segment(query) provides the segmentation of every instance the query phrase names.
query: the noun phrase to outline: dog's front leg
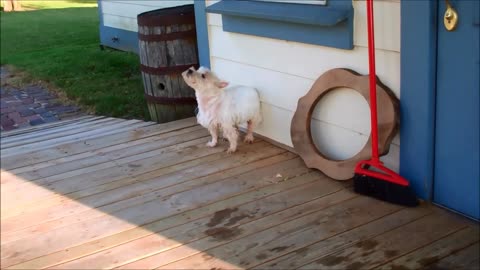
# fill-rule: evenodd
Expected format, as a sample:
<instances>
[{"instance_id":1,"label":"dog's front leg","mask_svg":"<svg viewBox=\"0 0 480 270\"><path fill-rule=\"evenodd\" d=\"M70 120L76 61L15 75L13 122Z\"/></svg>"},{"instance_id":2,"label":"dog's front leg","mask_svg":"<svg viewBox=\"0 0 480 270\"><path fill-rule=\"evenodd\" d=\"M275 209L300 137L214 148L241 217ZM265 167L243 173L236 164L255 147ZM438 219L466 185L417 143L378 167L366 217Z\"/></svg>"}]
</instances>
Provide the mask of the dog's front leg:
<instances>
[{"instance_id":1,"label":"dog's front leg","mask_svg":"<svg viewBox=\"0 0 480 270\"><path fill-rule=\"evenodd\" d=\"M232 153L236 151L237 146L238 134L238 130L233 126L225 126L227 127L223 127L223 131L224 135L228 140L230 145L227 151L227 153Z\"/></svg>"},{"instance_id":2,"label":"dog's front leg","mask_svg":"<svg viewBox=\"0 0 480 270\"><path fill-rule=\"evenodd\" d=\"M209 131L212 137L212 140L209 142L207 144L208 147L215 147L217 145L218 139L218 128L216 124L211 124L208 128Z\"/></svg>"}]
</instances>

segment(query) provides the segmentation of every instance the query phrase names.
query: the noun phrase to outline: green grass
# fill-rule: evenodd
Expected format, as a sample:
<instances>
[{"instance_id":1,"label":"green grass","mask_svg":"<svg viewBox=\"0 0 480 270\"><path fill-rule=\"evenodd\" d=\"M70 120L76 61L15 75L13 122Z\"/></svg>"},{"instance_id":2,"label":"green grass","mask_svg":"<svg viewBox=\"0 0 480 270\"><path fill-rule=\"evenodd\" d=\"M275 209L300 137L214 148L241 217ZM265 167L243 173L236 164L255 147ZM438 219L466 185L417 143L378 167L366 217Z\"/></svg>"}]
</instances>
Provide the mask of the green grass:
<instances>
[{"instance_id":1,"label":"green grass","mask_svg":"<svg viewBox=\"0 0 480 270\"><path fill-rule=\"evenodd\" d=\"M148 119L148 112L144 98L138 56L135 54L110 50L100 51L99 46L99 19L95 1L67 0L63 1L31 1L32 8L44 8L39 10L7 13L2 12L0 17L1 29L0 60L1 64L8 64L27 72L32 80L43 80L62 90L67 97L93 109L97 114L118 117ZM22 2L22 6L29 7L26 3Z\"/></svg>"},{"instance_id":2,"label":"green grass","mask_svg":"<svg viewBox=\"0 0 480 270\"><path fill-rule=\"evenodd\" d=\"M48 1L40 0L20 0L23 9L28 10L51 9L69 8L80 7L97 7L97 0L52 0ZM3 0L0 5L3 6Z\"/></svg>"}]
</instances>

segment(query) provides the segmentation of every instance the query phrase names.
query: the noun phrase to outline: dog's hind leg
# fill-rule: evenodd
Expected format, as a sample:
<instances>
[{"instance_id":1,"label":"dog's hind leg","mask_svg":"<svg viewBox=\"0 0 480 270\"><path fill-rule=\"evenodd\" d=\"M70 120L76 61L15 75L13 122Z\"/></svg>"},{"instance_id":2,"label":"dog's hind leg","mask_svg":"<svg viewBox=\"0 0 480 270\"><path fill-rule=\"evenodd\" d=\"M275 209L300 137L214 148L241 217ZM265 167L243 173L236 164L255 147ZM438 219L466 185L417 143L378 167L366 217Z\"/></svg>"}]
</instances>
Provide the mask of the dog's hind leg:
<instances>
[{"instance_id":1,"label":"dog's hind leg","mask_svg":"<svg viewBox=\"0 0 480 270\"><path fill-rule=\"evenodd\" d=\"M237 147L238 135L238 131L235 127L231 126L227 127L224 127L223 131L224 135L228 140L230 145L227 151L228 153L232 153L236 151Z\"/></svg>"},{"instance_id":2,"label":"dog's hind leg","mask_svg":"<svg viewBox=\"0 0 480 270\"><path fill-rule=\"evenodd\" d=\"M208 128L209 131L212 137L212 140L207 143L207 146L210 147L215 147L217 145L218 139L218 129L217 125L210 125Z\"/></svg>"},{"instance_id":3,"label":"dog's hind leg","mask_svg":"<svg viewBox=\"0 0 480 270\"><path fill-rule=\"evenodd\" d=\"M253 134L253 130L255 126L255 125L254 121L250 120L248 121L247 122L247 132L245 137L244 140L245 143L253 143L254 139Z\"/></svg>"}]
</instances>

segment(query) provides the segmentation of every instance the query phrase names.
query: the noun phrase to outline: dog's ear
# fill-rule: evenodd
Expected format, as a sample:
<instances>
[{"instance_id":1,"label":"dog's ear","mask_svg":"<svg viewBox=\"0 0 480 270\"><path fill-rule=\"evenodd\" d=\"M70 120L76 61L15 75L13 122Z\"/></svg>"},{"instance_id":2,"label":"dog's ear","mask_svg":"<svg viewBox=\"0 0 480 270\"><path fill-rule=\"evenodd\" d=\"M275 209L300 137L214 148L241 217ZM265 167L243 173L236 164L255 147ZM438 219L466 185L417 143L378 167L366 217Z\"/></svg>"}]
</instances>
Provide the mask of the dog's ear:
<instances>
[{"instance_id":1,"label":"dog's ear","mask_svg":"<svg viewBox=\"0 0 480 270\"><path fill-rule=\"evenodd\" d=\"M223 88L227 87L229 83L224 81L219 81L215 82L215 85L219 88Z\"/></svg>"}]
</instances>

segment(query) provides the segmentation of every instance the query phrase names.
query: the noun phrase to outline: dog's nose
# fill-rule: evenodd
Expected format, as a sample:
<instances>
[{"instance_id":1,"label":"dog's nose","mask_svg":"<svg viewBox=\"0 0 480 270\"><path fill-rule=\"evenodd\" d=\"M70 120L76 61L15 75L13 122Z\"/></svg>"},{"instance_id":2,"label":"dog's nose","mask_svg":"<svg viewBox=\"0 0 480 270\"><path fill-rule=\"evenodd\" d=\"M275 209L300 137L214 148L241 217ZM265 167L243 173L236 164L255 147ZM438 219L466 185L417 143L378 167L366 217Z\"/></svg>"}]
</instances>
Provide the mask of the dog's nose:
<instances>
[{"instance_id":1,"label":"dog's nose","mask_svg":"<svg viewBox=\"0 0 480 270\"><path fill-rule=\"evenodd\" d=\"M187 72L187 74L192 74L193 72L190 68Z\"/></svg>"}]
</instances>

